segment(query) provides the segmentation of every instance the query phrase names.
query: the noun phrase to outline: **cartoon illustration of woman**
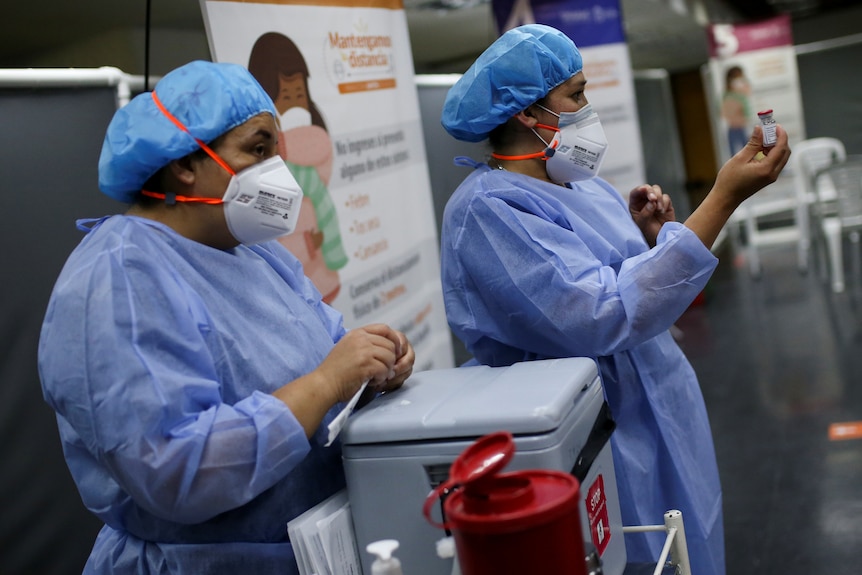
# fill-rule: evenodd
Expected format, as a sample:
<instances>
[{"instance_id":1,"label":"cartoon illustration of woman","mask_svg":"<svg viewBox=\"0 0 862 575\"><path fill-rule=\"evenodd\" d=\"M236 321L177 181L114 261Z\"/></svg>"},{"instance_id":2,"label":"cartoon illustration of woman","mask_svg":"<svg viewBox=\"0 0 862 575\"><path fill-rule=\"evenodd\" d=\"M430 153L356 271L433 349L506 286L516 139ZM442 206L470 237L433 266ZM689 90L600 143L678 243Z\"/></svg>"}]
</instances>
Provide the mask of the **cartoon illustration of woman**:
<instances>
[{"instance_id":1,"label":"cartoon illustration of woman","mask_svg":"<svg viewBox=\"0 0 862 575\"><path fill-rule=\"evenodd\" d=\"M751 88L741 66L735 65L728 68L726 72L725 91L722 101L721 114L727 125L727 136L730 155L734 155L748 143L750 124L752 117L750 103Z\"/></svg>"},{"instance_id":2,"label":"cartoon illustration of woman","mask_svg":"<svg viewBox=\"0 0 862 575\"><path fill-rule=\"evenodd\" d=\"M279 153L303 190L304 196L297 229L294 233L278 240L300 260L306 273L321 293L325 302L330 303L336 298L340 289L340 279L337 271L345 266L348 260L343 247L336 209L327 188L331 176L333 157L332 146L323 117L311 98L308 86L309 71L303 56L293 41L280 33L268 32L257 39L250 53L248 69L272 99L280 117Z\"/></svg>"}]
</instances>

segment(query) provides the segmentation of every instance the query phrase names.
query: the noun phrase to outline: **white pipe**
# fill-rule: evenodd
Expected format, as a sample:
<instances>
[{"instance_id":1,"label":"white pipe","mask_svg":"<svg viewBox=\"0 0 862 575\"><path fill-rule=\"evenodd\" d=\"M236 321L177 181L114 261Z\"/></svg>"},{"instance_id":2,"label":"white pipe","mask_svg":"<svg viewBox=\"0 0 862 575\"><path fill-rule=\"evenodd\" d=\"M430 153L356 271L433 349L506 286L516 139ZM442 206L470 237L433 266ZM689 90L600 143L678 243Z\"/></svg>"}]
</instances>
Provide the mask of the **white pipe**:
<instances>
[{"instance_id":1,"label":"white pipe","mask_svg":"<svg viewBox=\"0 0 862 575\"><path fill-rule=\"evenodd\" d=\"M129 76L116 68L104 66L106 67L86 69L82 68L34 68L0 69L0 85L16 87L69 86L96 85L116 85Z\"/></svg>"},{"instance_id":2,"label":"white pipe","mask_svg":"<svg viewBox=\"0 0 862 575\"><path fill-rule=\"evenodd\" d=\"M450 87L454 85L462 75L460 74L454 73L452 74L419 74L414 77L415 85L423 87Z\"/></svg>"},{"instance_id":3,"label":"white pipe","mask_svg":"<svg viewBox=\"0 0 862 575\"><path fill-rule=\"evenodd\" d=\"M851 35L819 41L794 46L794 51L797 56L850 46L862 43L862 33L857 33Z\"/></svg>"},{"instance_id":4,"label":"white pipe","mask_svg":"<svg viewBox=\"0 0 862 575\"><path fill-rule=\"evenodd\" d=\"M672 529L676 531L676 537L673 539L671 553L673 564L676 566L678 575L691 575L691 570L682 514L679 510L670 510L665 513L664 518L669 534Z\"/></svg>"},{"instance_id":5,"label":"white pipe","mask_svg":"<svg viewBox=\"0 0 862 575\"><path fill-rule=\"evenodd\" d=\"M624 533L638 533L647 532L662 531L666 531L666 525L647 525L645 526L624 526L622 529Z\"/></svg>"},{"instance_id":6,"label":"white pipe","mask_svg":"<svg viewBox=\"0 0 862 575\"><path fill-rule=\"evenodd\" d=\"M101 86L117 86L117 106L121 107L129 102L133 90L142 90L144 86L143 77L129 75L114 67L104 66L99 68L34 68L0 69L0 87L25 88L70 87Z\"/></svg>"},{"instance_id":7,"label":"white pipe","mask_svg":"<svg viewBox=\"0 0 862 575\"><path fill-rule=\"evenodd\" d=\"M130 82L123 78L117 86L117 91L116 95L117 101L117 109L124 107L130 101L131 97L131 88L129 83Z\"/></svg>"},{"instance_id":8,"label":"white pipe","mask_svg":"<svg viewBox=\"0 0 862 575\"><path fill-rule=\"evenodd\" d=\"M660 575L663 570L678 530L674 527L672 527L667 529L667 535L665 543L656 565L653 575Z\"/></svg>"},{"instance_id":9,"label":"white pipe","mask_svg":"<svg viewBox=\"0 0 862 575\"><path fill-rule=\"evenodd\" d=\"M676 575L691 575L691 570L682 514L679 510L669 510L664 515L665 525L624 526L622 529L623 533L638 533L663 531L667 533L666 540L653 575L660 575L670 554L671 558L671 563L676 569Z\"/></svg>"}]
</instances>

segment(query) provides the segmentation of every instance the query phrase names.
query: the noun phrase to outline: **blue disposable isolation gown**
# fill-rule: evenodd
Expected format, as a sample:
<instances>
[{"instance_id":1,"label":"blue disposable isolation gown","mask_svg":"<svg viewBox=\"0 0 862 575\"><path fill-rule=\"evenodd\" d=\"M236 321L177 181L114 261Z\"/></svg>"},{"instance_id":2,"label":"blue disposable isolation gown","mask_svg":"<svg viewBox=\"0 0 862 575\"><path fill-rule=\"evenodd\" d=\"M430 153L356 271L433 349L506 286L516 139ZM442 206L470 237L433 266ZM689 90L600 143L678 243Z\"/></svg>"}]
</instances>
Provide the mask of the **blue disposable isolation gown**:
<instances>
[{"instance_id":1,"label":"blue disposable isolation gown","mask_svg":"<svg viewBox=\"0 0 862 575\"><path fill-rule=\"evenodd\" d=\"M98 536L84 573L117 574L203 573L298 574L286 527L288 521L345 486L338 444L325 449L326 426L342 405L335 405L310 441L287 406L269 393L316 368L344 333L340 314L322 303L318 292L303 274L299 262L276 242L222 251L184 238L160 223L135 217L115 216L99 221L69 258L55 286L40 336L39 365L45 399L56 411L65 456L85 506L106 523Z\"/></svg>"},{"instance_id":2,"label":"blue disposable isolation gown","mask_svg":"<svg viewBox=\"0 0 862 575\"><path fill-rule=\"evenodd\" d=\"M459 187L446 205L442 231L442 269L445 305L450 327L480 363L497 366L533 359L576 356L594 357L599 367L606 397L617 425L611 440L623 522L627 525L662 525L664 512L674 508L682 512L694 575L724 575L724 552L721 492L712 438L702 395L694 372L668 330L705 285L718 261L695 235L679 223L663 225L655 248L650 249L621 196L606 182L597 178L563 187L479 164ZM661 534L625 535L628 563L656 562L665 539Z\"/></svg>"}]
</instances>

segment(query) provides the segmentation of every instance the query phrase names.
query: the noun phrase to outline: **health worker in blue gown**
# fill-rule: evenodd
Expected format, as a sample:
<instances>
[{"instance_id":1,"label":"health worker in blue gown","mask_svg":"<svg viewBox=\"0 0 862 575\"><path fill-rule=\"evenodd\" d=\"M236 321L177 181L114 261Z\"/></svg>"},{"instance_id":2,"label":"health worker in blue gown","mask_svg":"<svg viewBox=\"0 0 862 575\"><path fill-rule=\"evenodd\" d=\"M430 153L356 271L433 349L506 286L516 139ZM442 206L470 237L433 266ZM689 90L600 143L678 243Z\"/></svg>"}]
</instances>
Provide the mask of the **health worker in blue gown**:
<instances>
[{"instance_id":1,"label":"health worker in blue gown","mask_svg":"<svg viewBox=\"0 0 862 575\"><path fill-rule=\"evenodd\" d=\"M449 91L442 112L442 126L457 139L476 143L488 138L493 152L486 164L461 159L473 169L447 202L442 227L442 270L445 305L450 326L478 362L495 367L533 359L578 356L594 357L599 367L608 403L617 425L611 442L624 524L655 525L669 509L682 510L694 574L722 575L725 567L721 489L707 413L695 374L668 330L704 287L718 262L709 249L734 209L746 198L777 179L790 154L783 129L774 148L764 149L758 128L744 149L721 168L712 191L684 224L675 222L671 200L655 185L638 186L627 199L596 174L608 149L600 121L584 93L588 82L576 44L559 31L543 25L527 25L507 31L485 51ZM665 539L660 534L625 536L628 563L656 562Z\"/></svg>"},{"instance_id":2,"label":"health worker in blue gown","mask_svg":"<svg viewBox=\"0 0 862 575\"><path fill-rule=\"evenodd\" d=\"M277 128L272 100L244 67L195 61L168 73L156 86L117 111L109 125L99 161L100 191L131 206L124 214L78 223L89 231L70 256L54 287L41 333L39 367L45 400L55 409L66 461L86 507L104 522L83 573L91 574L298 574L286 523L345 486L339 441L330 442L329 423L366 381L371 393L398 388L412 371L415 354L404 334L380 323L346 331L339 313L325 304L296 259L274 239L290 231L302 193L277 153Z\"/></svg>"}]
</instances>

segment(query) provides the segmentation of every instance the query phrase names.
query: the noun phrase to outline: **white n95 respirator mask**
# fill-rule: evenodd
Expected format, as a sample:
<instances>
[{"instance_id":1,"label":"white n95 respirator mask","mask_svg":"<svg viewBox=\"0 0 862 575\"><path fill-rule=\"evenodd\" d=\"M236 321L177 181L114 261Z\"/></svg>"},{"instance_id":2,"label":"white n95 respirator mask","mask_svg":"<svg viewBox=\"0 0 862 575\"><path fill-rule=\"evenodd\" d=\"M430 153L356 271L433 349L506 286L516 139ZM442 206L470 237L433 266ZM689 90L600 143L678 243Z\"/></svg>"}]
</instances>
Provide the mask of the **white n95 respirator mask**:
<instances>
[{"instance_id":1,"label":"white n95 respirator mask","mask_svg":"<svg viewBox=\"0 0 862 575\"><path fill-rule=\"evenodd\" d=\"M597 176L608 147L608 143L597 113L593 111L591 104L588 104L576 112L565 112L557 114L541 106L545 110L559 118L558 131L549 146L554 152L547 151L546 170L550 179L559 184L584 180Z\"/></svg>"},{"instance_id":2,"label":"white n95 respirator mask","mask_svg":"<svg viewBox=\"0 0 862 575\"><path fill-rule=\"evenodd\" d=\"M229 230L236 240L245 245L251 245L275 239L293 232L296 226L304 193L280 156L274 156L264 161L244 169L232 176L222 200L224 205L224 213Z\"/></svg>"},{"instance_id":3,"label":"white n95 respirator mask","mask_svg":"<svg viewBox=\"0 0 862 575\"><path fill-rule=\"evenodd\" d=\"M180 202L212 204L223 204L224 213L229 231L240 244L251 245L275 239L293 232L297 223L303 196L302 190L280 156L276 155L266 160L236 172L203 141L191 134L188 128L166 109L154 90L150 95L158 109L181 130L189 134L206 153L232 176L222 200L209 197L188 197L145 190L141 190L142 195L163 199L169 204Z\"/></svg>"}]
</instances>

